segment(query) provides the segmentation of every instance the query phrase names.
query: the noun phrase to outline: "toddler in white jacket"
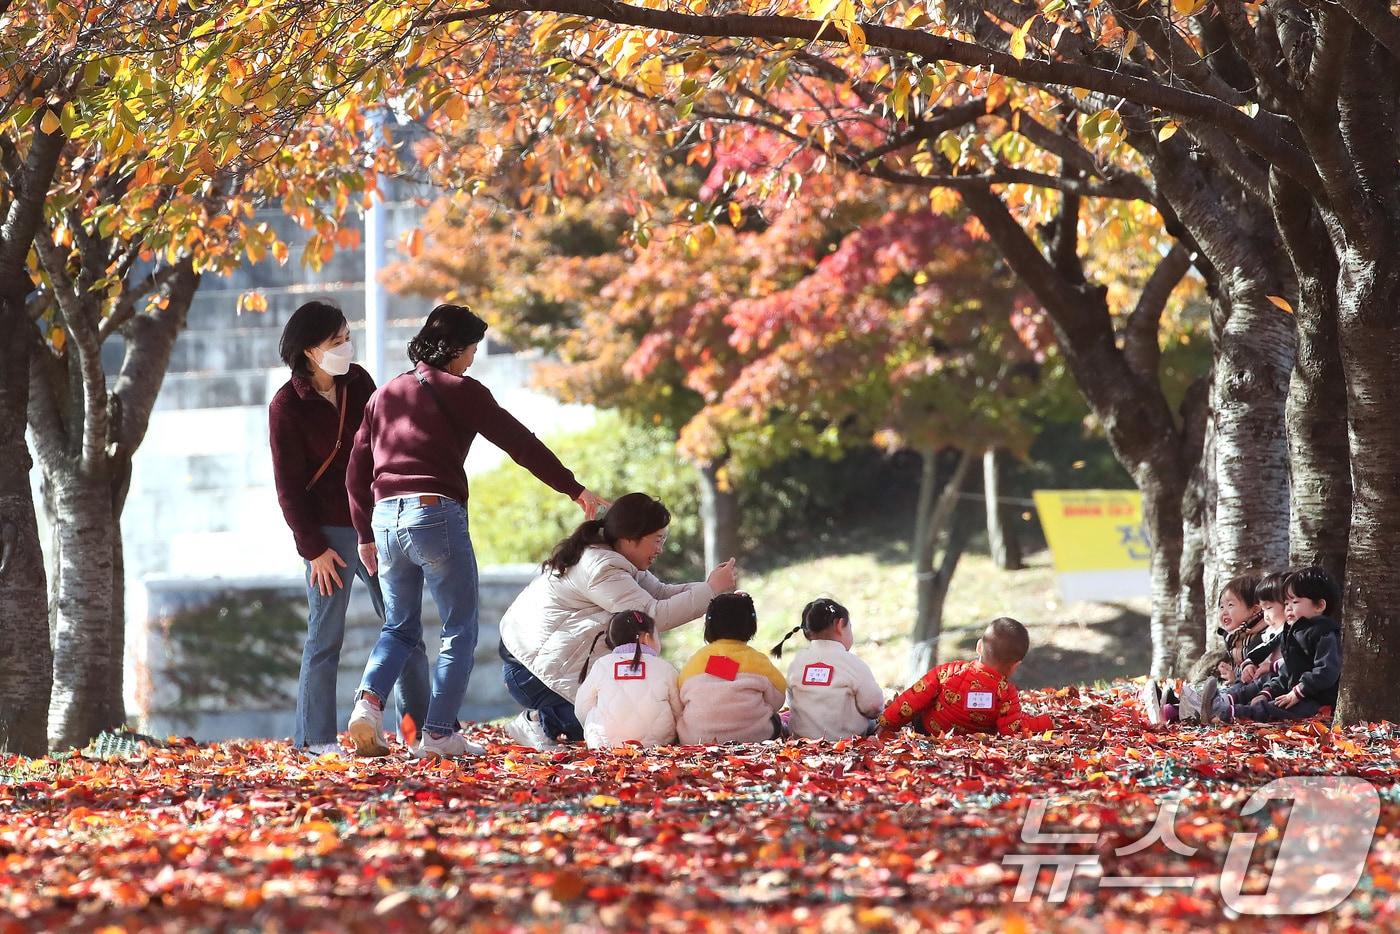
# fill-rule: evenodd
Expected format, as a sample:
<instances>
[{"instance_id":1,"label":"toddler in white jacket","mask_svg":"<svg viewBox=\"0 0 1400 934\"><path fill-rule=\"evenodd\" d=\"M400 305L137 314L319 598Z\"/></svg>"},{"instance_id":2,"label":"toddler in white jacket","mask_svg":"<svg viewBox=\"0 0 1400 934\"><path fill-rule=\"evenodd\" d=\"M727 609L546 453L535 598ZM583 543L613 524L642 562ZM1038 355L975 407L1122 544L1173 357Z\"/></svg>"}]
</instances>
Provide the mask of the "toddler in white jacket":
<instances>
[{"instance_id":1,"label":"toddler in white jacket","mask_svg":"<svg viewBox=\"0 0 1400 934\"><path fill-rule=\"evenodd\" d=\"M870 734L884 705L883 691L869 667L851 651L853 631L848 610L833 600L822 598L811 602L804 608L800 625L793 628L770 652L776 659L781 657L784 643L800 630L810 642L795 654L788 673L791 714L789 729L795 737L835 740Z\"/></svg>"},{"instance_id":2,"label":"toddler in white jacket","mask_svg":"<svg viewBox=\"0 0 1400 934\"><path fill-rule=\"evenodd\" d=\"M574 706L576 715L583 726L585 743L592 749L615 747L632 740L647 746L675 743L677 731L676 723L681 711L676 669L659 655L660 639L654 619L641 611L629 610L614 614L609 621L607 640L613 651L592 663L577 693Z\"/></svg>"}]
</instances>

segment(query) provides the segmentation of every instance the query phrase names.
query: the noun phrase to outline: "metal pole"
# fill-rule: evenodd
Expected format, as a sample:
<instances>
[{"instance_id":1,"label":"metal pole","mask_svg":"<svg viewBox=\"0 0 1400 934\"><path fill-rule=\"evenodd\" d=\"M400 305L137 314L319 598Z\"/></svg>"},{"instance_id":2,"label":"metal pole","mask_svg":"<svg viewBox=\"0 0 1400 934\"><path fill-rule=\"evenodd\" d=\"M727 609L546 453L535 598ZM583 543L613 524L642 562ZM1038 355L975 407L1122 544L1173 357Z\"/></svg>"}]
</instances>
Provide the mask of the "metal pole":
<instances>
[{"instance_id":1,"label":"metal pole","mask_svg":"<svg viewBox=\"0 0 1400 934\"><path fill-rule=\"evenodd\" d=\"M364 361L376 384L382 384L387 377L384 351L387 326L387 292L380 280L380 274L386 263L386 242L387 230L383 192L372 196L365 218L364 255L365 339ZM383 108L375 108L366 116L371 146L376 148L383 141L382 124L385 117Z\"/></svg>"}]
</instances>

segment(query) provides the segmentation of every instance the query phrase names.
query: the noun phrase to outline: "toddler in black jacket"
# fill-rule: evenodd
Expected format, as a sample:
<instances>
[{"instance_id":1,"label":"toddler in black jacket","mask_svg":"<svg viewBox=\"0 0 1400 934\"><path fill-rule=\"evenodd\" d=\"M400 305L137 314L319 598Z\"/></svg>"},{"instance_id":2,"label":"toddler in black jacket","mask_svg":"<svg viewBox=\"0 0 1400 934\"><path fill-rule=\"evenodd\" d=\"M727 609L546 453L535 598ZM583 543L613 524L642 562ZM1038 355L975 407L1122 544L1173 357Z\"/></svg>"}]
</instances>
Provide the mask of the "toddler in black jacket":
<instances>
[{"instance_id":1,"label":"toddler in black jacket","mask_svg":"<svg viewBox=\"0 0 1400 934\"><path fill-rule=\"evenodd\" d=\"M1222 691L1214 677L1207 682L1201 696L1202 719L1208 722L1231 722L1237 719L1264 721L1307 719L1336 703L1342 660L1340 625L1331 617L1340 610L1340 590L1335 580L1321 567L1307 567L1289 573L1286 581L1285 626L1281 644L1282 662L1275 672L1266 672L1251 682L1232 685Z\"/></svg>"}]
</instances>

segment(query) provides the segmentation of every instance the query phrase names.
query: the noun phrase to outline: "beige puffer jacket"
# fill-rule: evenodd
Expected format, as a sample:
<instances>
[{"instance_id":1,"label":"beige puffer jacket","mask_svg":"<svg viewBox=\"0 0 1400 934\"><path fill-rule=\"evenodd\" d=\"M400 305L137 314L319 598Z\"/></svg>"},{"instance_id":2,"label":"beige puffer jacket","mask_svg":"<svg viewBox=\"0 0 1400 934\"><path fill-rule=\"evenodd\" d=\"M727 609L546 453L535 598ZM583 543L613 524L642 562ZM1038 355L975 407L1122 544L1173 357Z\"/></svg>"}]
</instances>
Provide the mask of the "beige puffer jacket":
<instances>
[{"instance_id":1,"label":"beige puffer jacket","mask_svg":"<svg viewBox=\"0 0 1400 934\"><path fill-rule=\"evenodd\" d=\"M621 554L604 546L589 546L578 563L561 576L547 570L530 583L511 605L500 622L501 641L509 652L548 687L572 702L581 684L580 673L586 660L610 653L605 638L598 638L615 612L638 609L654 619L659 630L667 631L702 616L716 593L706 582L666 585L649 572L639 570Z\"/></svg>"}]
</instances>

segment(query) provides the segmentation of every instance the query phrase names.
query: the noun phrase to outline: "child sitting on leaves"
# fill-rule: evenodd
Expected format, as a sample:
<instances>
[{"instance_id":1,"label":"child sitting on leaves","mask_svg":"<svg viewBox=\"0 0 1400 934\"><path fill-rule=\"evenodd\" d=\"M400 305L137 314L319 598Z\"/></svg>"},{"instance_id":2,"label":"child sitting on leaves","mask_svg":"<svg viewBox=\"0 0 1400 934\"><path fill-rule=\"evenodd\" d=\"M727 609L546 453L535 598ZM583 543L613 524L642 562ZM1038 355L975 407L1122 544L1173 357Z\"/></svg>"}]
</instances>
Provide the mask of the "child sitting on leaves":
<instances>
[{"instance_id":1,"label":"child sitting on leaves","mask_svg":"<svg viewBox=\"0 0 1400 934\"><path fill-rule=\"evenodd\" d=\"M1249 648L1257 642L1256 637L1266 626L1257 595L1258 576L1247 574L1232 578L1222 590L1219 601L1221 624L1218 630L1224 641L1225 651L1213 675L1223 683L1235 682Z\"/></svg>"},{"instance_id":2,"label":"child sitting on leaves","mask_svg":"<svg viewBox=\"0 0 1400 934\"><path fill-rule=\"evenodd\" d=\"M1215 678L1207 681L1201 696L1201 719L1208 723L1240 720L1271 721L1308 719L1336 702L1342 662L1341 629L1331 615L1340 611L1340 589L1330 574L1320 567L1307 567L1289 573L1286 579L1287 615L1291 617L1282 634L1282 661L1274 674L1256 678L1254 682L1232 685L1222 690Z\"/></svg>"},{"instance_id":3,"label":"child sitting on leaves","mask_svg":"<svg viewBox=\"0 0 1400 934\"><path fill-rule=\"evenodd\" d=\"M850 651L853 644L853 631L848 610L833 600L822 598L809 602L803 610L800 625L792 629L771 651L772 657L781 658L784 643L801 630L810 643L797 651L788 670L790 704L792 712L789 729L797 737L834 740L871 734L874 730L874 719L885 705L883 691L869 667Z\"/></svg>"},{"instance_id":4,"label":"child sitting on leaves","mask_svg":"<svg viewBox=\"0 0 1400 934\"><path fill-rule=\"evenodd\" d=\"M704 635L707 644L688 661L678 676L682 709L676 725L681 743L687 744L750 742L778 738L784 730L778 715L788 686L783 676L764 655L747 644L757 632L757 617L752 598L744 592L717 595L710 603L705 616Z\"/></svg>"},{"instance_id":5,"label":"child sitting on leaves","mask_svg":"<svg viewBox=\"0 0 1400 934\"><path fill-rule=\"evenodd\" d=\"M990 622L977 644L977 661L954 661L937 666L892 701L880 716L878 726L881 733L894 731L911 722L917 730L934 736L950 732L980 732L1009 734L1050 729L1052 724L1048 716L1023 714L1019 702L1018 691L1009 679L1029 651L1029 634L1022 623L1003 616Z\"/></svg>"},{"instance_id":6,"label":"child sitting on leaves","mask_svg":"<svg viewBox=\"0 0 1400 934\"><path fill-rule=\"evenodd\" d=\"M1194 664L1178 695L1172 684L1149 677L1144 684L1139 697L1148 722L1154 725L1197 717L1201 708L1201 686L1206 678L1214 677L1221 684L1237 683L1253 652L1262 644L1269 624L1259 600L1260 578L1247 573L1229 580L1221 590L1219 599L1220 625L1217 630L1224 643L1223 650L1210 652Z\"/></svg>"},{"instance_id":7,"label":"child sitting on leaves","mask_svg":"<svg viewBox=\"0 0 1400 934\"><path fill-rule=\"evenodd\" d=\"M675 668L660 656L660 638L654 619L641 611L630 610L613 614L607 632L607 643L614 647L612 653L594 661L576 695L574 710L583 727L585 741L590 749L611 748L633 740L647 746L671 744L676 740L676 725L681 709Z\"/></svg>"},{"instance_id":8,"label":"child sitting on leaves","mask_svg":"<svg viewBox=\"0 0 1400 934\"><path fill-rule=\"evenodd\" d=\"M1272 674L1282 658L1282 636L1288 618L1286 608L1287 599L1286 588L1288 572L1273 572L1260 579L1255 595L1263 617L1263 628L1250 638L1245 647L1245 652L1238 674L1238 682L1248 683Z\"/></svg>"}]
</instances>

